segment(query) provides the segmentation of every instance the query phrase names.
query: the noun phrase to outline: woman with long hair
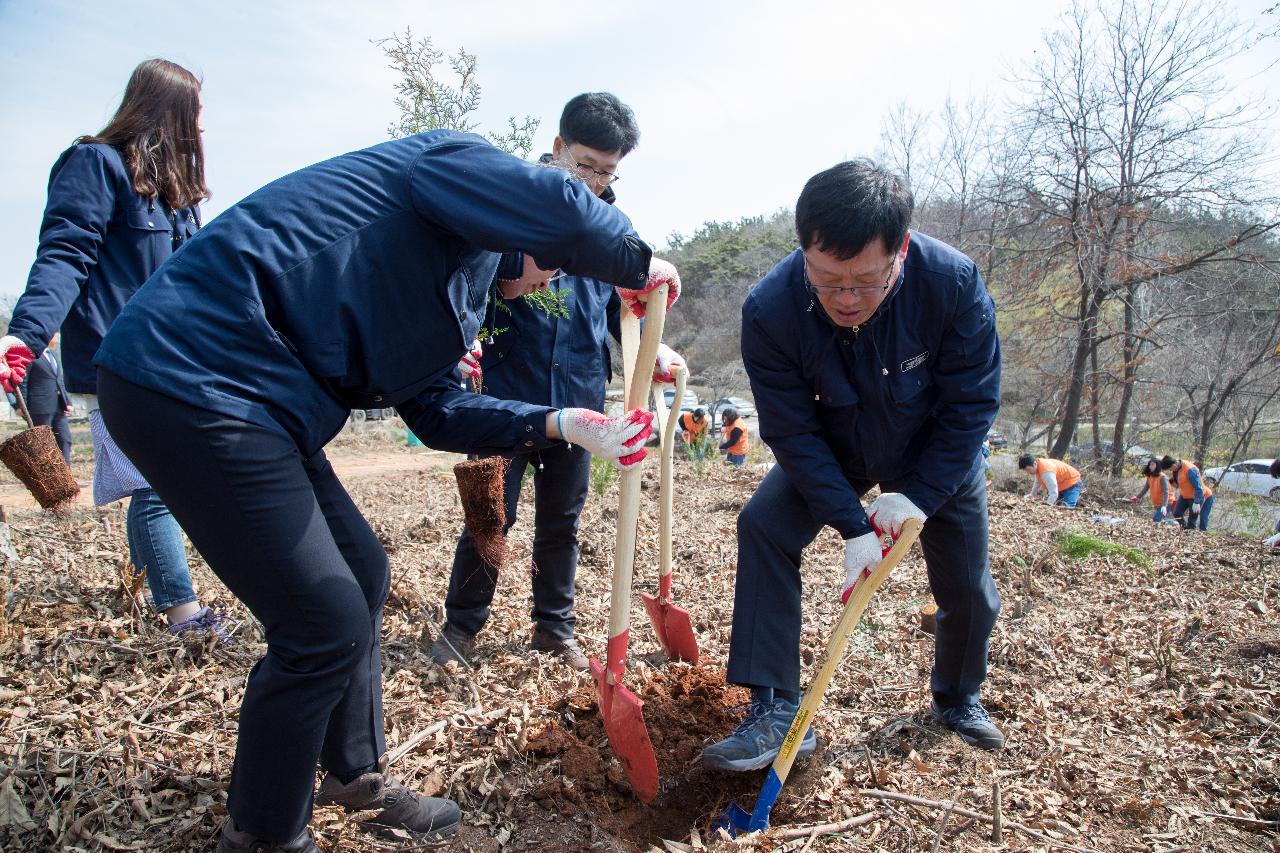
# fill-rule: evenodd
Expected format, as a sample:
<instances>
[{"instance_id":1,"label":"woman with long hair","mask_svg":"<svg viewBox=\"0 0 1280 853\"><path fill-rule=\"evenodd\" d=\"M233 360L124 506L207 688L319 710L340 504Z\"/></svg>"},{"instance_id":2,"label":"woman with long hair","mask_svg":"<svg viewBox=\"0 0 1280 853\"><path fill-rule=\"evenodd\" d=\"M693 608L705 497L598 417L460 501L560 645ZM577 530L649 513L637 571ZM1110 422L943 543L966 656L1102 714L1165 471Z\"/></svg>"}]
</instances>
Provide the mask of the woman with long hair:
<instances>
[{"instance_id":1,"label":"woman with long hair","mask_svg":"<svg viewBox=\"0 0 1280 853\"><path fill-rule=\"evenodd\" d=\"M209 631L226 640L218 614L200 604L191 582L181 530L168 509L111 439L97 410L97 384L93 358L114 319L152 273L200 227L198 204L210 195L204 177L199 79L185 68L160 58L138 64L128 81L121 104L107 126L96 135L80 137L53 165L35 262L0 347L7 354L0 368L0 384L7 390L22 379L28 365L61 328L63 369L68 392L86 396L95 451L94 502L100 506L130 495L127 532L132 564L145 572L155 608L166 616L170 632Z\"/></svg>"}]
</instances>

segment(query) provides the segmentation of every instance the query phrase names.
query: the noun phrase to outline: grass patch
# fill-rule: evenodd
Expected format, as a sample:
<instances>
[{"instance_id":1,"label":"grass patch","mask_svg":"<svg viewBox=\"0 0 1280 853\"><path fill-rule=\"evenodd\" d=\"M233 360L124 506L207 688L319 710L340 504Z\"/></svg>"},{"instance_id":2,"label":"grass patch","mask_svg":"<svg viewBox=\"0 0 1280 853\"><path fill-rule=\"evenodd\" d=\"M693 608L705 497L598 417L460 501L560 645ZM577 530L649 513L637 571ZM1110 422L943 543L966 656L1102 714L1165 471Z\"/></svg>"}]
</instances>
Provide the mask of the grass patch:
<instances>
[{"instance_id":1,"label":"grass patch","mask_svg":"<svg viewBox=\"0 0 1280 853\"><path fill-rule=\"evenodd\" d=\"M1056 537L1055 544L1059 554L1074 560L1085 559L1092 555L1111 556L1120 556L1131 564L1149 571L1151 567L1150 557L1141 550L1118 543L1083 534L1072 532L1063 532Z\"/></svg>"}]
</instances>

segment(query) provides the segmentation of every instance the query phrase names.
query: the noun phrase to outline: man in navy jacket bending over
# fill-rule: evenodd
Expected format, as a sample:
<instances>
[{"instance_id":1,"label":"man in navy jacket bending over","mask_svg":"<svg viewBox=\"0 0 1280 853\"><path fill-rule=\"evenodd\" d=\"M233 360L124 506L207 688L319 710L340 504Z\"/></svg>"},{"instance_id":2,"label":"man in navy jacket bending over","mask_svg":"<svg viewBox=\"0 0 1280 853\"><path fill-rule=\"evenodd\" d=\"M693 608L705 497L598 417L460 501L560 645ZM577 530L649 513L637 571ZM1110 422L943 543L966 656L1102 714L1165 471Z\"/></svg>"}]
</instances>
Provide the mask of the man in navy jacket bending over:
<instances>
[{"instance_id":1,"label":"man in navy jacket bending over","mask_svg":"<svg viewBox=\"0 0 1280 853\"><path fill-rule=\"evenodd\" d=\"M738 564L728 681L752 687L752 710L730 737L706 748L703 761L710 767L739 771L766 767L776 756L800 699L801 552L827 524L845 539L843 592L882 558L876 529L898 535L908 517L925 521L921 541L938 616L930 714L974 746L996 750L1004 739L978 701L999 600L988 566L987 507L980 448L999 406L1000 354L992 302L972 260L945 244L909 229L914 200L904 180L866 159L841 163L809 179L797 203L796 216L800 247L775 267L749 294L742 311L742 353L757 404L761 436L778 460L738 518ZM865 512L859 497L878 484L882 493ZM811 729L797 754L812 754L817 744Z\"/></svg>"}]
</instances>

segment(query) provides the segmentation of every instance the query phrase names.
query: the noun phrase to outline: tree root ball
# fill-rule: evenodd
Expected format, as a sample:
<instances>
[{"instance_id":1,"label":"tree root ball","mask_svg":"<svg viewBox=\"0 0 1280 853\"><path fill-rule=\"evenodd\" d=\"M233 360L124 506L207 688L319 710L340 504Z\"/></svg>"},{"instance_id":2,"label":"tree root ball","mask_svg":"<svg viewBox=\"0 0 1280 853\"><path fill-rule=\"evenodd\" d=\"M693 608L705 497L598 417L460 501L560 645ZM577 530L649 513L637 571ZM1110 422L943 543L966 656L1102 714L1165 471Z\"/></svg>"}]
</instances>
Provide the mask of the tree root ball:
<instances>
[{"instance_id":1,"label":"tree root ball","mask_svg":"<svg viewBox=\"0 0 1280 853\"><path fill-rule=\"evenodd\" d=\"M474 541L476 551L484 562L496 569L502 569L508 561L510 554L504 533L506 519L505 508L504 482L510 459L496 456L457 463L454 467L463 509L466 528Z\"/></svg>"},{"instance_id":2,"label":"tree root ball","mask_svg":"<svg viewBox=\"0 0 1280 853\"><path fill-rule=\"evenodd\" d=\"M0 459L29 490L42 508L58 512L70 505L79 492L79 487L67 466L49 425L39 425L19 433L0 444Z\"/></svg>"}]
</instances>

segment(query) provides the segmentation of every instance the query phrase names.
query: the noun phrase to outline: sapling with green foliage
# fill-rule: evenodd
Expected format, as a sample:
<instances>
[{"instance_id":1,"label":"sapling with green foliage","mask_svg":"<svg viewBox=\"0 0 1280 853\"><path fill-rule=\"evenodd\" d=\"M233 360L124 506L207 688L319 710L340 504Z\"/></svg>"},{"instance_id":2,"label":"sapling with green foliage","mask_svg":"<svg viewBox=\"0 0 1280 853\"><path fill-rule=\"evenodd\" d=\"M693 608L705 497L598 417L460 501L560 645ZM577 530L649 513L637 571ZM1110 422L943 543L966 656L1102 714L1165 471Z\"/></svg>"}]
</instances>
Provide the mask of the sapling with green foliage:
<instances>
[{"instance_id":1,"label":"sapling with green foliage","mask_svg":"<svg viewBox=\"0 0 1280 853\"><path fill-rule=\"evenodd\" d=\"M1095 555L1104 556L1120 556L1131 564L1147 570L1151 570L1151 558L1139 549L1119 543L1076 532L1068 531L1060 534L1053 540L1059 554L1070 559L1079 560Z\"/></svg>"}]
</instances>

